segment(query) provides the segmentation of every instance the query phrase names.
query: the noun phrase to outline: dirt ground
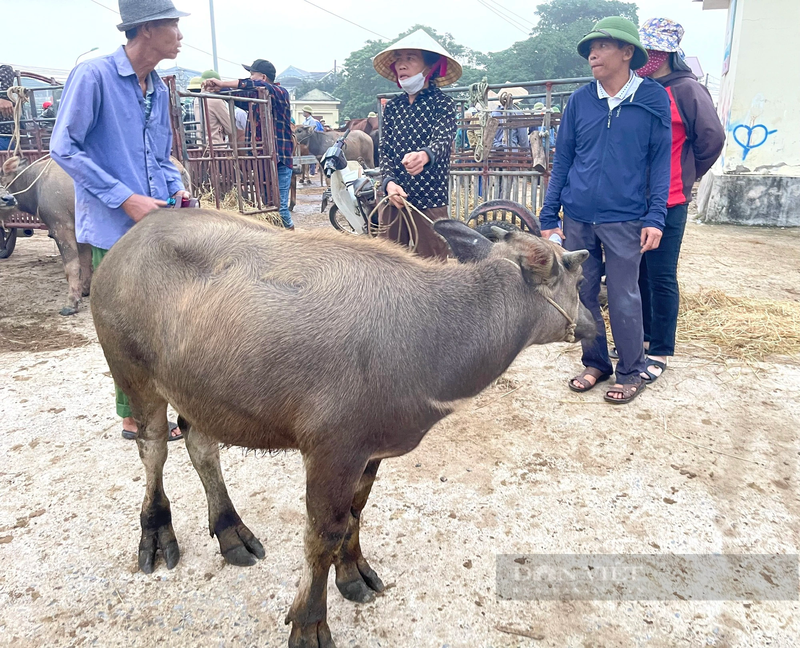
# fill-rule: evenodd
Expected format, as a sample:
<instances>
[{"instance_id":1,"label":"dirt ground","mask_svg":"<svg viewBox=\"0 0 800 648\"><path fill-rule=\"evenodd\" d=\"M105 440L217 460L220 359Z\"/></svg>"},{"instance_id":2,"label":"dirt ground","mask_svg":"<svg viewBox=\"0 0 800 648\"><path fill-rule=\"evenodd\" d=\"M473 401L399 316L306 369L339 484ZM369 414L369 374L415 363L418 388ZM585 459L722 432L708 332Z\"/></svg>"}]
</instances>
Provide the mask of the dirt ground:
<instances>
[{"instance_id":1,"label":"dirt ground","mask_svg":"<svg viewBox=\"0 0 800 648\"><path fill-rule=\"evenodd\" d=\"M566 389L566 379L579 369L579 347L557 344L525 351L501 380L433 429L415 452L383 463L362 520L363 552L390 588L374 602L360 607L341 598L331 578L328 595L329 622L338 646L425 648L748 646L800 646L800 618L797 591L791 601L507 601L496 595L496 555L512 553L597 554L723 553L732 554L798 553L798 422L800 418L800 358L775 357L757 366L709 361L680 349L665 375L629 407L605 405L599 391L577 396ZM304 506L303 468L298 453L258 457L233 448L221 452L228 489L243 519L264 543L267 557L249 570L224 565L216 541L208 536L205 497L182 442L171 443L165 479L182 556L172 572L160 564L152 576L136 571L143 472L134 443L122 440L114 408L112 383L86 307L72 319L58 316L67 288L53 243L39 231L32 239L20 239L12 258L0 262L0 446L2 450L0 520L0 646L135 646L284 647L289 633L283 623L301 571ZM800 300L800 232L689 224L680 273L685 288L717 287L732 295ZM298 230L330 226L319 211L319 188L302 189L295 215Z\"/></svg>"}]
</instances>

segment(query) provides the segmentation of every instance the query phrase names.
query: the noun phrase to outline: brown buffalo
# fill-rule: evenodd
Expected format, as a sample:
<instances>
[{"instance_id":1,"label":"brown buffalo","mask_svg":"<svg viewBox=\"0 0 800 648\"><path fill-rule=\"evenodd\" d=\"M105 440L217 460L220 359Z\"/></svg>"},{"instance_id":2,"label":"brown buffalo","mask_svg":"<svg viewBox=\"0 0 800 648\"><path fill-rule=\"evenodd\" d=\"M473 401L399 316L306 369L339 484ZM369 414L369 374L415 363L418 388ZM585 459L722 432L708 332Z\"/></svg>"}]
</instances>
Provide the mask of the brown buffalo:
<instances>
[{"instance_id":1,"label":"brown buffalo","mask_svg":"<svg viewBox=\"0 0 800 648\"><path fill-rule=\"evenodd\" d=\"M298 127L295 132L298 142L307 146L311 154L320 160L330 146L332 146L341 135L339 131L321 132L315 131L308 127ZM347 160L358 161L360 157L368 168L374 167L373 142L369 135L362 131L355 130L349 134L346 141L345 155Z\"/></svg>"},{"instance_id":2,"label":"brown buffalo","mask_svg":"<svg viewBox=\"0 0 800 648\"><path fill-rule=\"evenodd\" d=\"M364 132L370 134L379 130L379 119L376 117L371 117L367 118L353 119L347 121L344 125L337 129L342 132L348 129L352 131L359 130Z\"/></svg>"},{"instance_id":3,"label":"brown buffalo","mask_svg":"<svg viewBox=\"0 0 800 648\"><path fill-rule=\"evenodd\" d=\"M115 381L128 396L139 428L137 444L146 475L146 491L141 511L140 570L153 572L158 549L170 569L181 557L162 478L167 454L167 403L176 408L190 458L203 484L208 500L209 528L226 562L247 567L266 555L264 547L240 518L227 492L220 466L219 443L267 450L300 449L306 469L305 569L286 621L292 624L289 648L335 648L327 622L327 581L331 565L335 566L337 589L349 600L364 603L386 588L360 551L360 520L381 460L412 452L434 424L496 380L528 345L593 337L596 327L577 292L587 251L566 252L549 241L516 231L495 244L460 222L443 220L434 225L464 264L445 264L419 258L391 242L318 231L296 236L246 217L209 210L181 210L174 214L153 213L128 232L110 251L96 272L91 307L97 334Z\"/></svg>"}]
</instances>

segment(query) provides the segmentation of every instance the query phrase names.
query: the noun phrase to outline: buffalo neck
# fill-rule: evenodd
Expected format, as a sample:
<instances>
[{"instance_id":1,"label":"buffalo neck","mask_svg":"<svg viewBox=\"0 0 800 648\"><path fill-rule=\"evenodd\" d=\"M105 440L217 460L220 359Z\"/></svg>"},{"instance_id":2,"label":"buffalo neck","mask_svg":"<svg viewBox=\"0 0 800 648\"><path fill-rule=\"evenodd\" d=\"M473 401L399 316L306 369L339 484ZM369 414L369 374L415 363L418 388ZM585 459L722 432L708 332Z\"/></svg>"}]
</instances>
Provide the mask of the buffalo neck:
<instances>
[{"instance_id":1,"label":"buffalo neck","mask_svg":"<svg viewBox=\"0 0 800 648\"><path fill-rule=\"evenodd\" d=\"M476 264L467 264L450 268L441 273L438 286L432 286L425 292L422 313L434 313L426 340L420 341L426 362L438 369L428 393L443 401L455 400L476 395L503 373L527 344L535 318L536 309L531 308L530 290L520 274L514 272L513 266L500 260L494 260Z\"/></svg>"}]
</instances>

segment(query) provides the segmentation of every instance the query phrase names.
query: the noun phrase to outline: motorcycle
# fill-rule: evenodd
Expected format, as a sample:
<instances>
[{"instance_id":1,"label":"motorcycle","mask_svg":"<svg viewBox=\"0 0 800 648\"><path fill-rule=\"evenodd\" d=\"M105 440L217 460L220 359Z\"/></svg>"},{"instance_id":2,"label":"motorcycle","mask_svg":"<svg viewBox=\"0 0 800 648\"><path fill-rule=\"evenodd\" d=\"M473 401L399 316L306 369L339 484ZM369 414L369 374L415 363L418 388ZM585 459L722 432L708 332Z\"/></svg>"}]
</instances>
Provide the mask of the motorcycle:
<instances>
[{"instance_id":1,"label":"motorcycle","mask_svg":"<svg viewBox=\"0 0 800 648\"><path fill-rule=\"evenodd\" d=\"M363 169L359 162L347 161L345 155L346 139L350 132L349 128L326 152L321 161L322 171L330 180L330 186L323 195L321 211L325 211L330 200L334 203L330 208L329 217L332 226L343 233L376 235L378 227L377 213L372 214L377 203L378 188L381 182L381 169Z\"/></svg>"}]
</instances>

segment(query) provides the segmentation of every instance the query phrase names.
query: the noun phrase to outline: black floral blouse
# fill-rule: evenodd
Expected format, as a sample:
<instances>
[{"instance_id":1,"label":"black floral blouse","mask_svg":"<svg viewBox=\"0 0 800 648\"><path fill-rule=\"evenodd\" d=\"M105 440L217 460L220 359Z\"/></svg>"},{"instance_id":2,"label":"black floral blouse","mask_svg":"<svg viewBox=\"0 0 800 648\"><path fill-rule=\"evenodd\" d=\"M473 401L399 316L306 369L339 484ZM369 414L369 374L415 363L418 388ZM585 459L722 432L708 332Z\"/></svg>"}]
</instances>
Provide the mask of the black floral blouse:
<instances>
[{"instance_id":1,"label":"black floral blouse","mask_svg":"<svg viewBox=\"0 0 800 648\"><path fill-rule=\"evenodd\" d=\"M414 206L421 210L446 206L448 202L448 177L451 151L456 132L455 102L443 93L436 85L419 92L413 103L409 103L408 95L404 93L389 101L384 111L380 147L384 191L389 181L393 181L403 188ZM419 175L411 176L400 162L408 152L425 151L431 160Z\"/></svg>"}]
</instances>

